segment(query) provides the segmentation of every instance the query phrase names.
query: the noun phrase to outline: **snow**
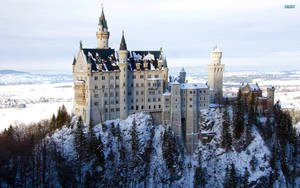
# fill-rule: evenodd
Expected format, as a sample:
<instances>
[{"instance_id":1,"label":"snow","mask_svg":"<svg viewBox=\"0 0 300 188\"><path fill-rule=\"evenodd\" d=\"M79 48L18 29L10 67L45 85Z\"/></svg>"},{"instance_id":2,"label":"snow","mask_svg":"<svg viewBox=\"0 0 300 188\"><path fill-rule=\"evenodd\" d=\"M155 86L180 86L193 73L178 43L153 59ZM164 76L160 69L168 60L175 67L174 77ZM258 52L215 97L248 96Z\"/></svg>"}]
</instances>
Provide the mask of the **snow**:
<instances>
[{"instance_id":1,"label":"snow","mask_svg":"<svg viewBox=\"0 0 300 188\"><path fill-rule=\"evenodd\" d=\"M145 60L155 60L155 58L153 54L149 53L142 59Z\"/></svg>"},{"instance_id":2,"label":"snow","mask_svg":"<svg viewBox=\"0 0 300 188\"><path fill-rule=\"evenodd\" d=\"M49 119L53 113L57 112L59 106L65 105L66 109L70 112L73 104L73 82L64 82L62 83L44 84L16 85L0 86L0 117L1 121L0 130L2 130L10 125L22 123L26 123L37 122L42 119ZM16 108L21 104L25 104L27 106L24 108Z\"/></svg>"}]
</instances>

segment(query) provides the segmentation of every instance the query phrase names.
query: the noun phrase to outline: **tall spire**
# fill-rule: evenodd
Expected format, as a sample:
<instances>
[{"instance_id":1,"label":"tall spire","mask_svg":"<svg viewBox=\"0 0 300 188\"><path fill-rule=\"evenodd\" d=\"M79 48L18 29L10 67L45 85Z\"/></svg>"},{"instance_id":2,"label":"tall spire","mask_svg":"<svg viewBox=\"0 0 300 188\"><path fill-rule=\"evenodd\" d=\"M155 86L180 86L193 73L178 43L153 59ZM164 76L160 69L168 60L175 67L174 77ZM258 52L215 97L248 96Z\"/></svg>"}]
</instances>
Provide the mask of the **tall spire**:
<instances>
[{"instance_id":1,"label":"tall spire","mask_svg":"<svg viewBox=\"0 0 300 188\"><path fill-rule=\"evenodd\" d=\"M105 17L103 8L103 4L101 4L102 6L102 11L101 16L100 16L98 25L102 25L103 29L106 28L104 29L108 29L107 24Z\"/></svg>"},{"instance_id":2,"label":"tall spire","mask_svg":"<svg viewBox=\"0 0 300 188\"><path fill-rule=\"evenodd\" d=\"M122 31L122 37L120 45L120 49L118 50L127 50L127 47L124 35L124 31Z\"/></svg>"}]
</instances>

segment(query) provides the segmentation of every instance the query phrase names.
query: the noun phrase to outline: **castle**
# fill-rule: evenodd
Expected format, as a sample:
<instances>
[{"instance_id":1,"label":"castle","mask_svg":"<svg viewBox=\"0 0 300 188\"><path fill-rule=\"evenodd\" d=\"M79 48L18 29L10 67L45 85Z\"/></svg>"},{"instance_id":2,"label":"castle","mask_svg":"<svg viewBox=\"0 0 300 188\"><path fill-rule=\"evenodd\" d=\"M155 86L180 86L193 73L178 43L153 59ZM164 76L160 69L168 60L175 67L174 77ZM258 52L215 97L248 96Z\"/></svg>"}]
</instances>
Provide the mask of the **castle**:
<instances>
[{"instance_id":1,"label":"castle","mask_svg":"<svg viewBox=\"0 0 300 188\"><path fill-rule=\"evenodd\" d=\"M256 104L255 109L254 109L256 113L260 114L260 115L269 113L270 112L273 110L274 102L275 87L271 87L267 88L267 95L266 97L262 96L262 91L257 83L253 84L254 83L243 83L240 88L241 96L244 103L245 104L250 104L252 99L254 99Z\"/></svg>"},{"instance_id":2,"label":"castle","mask_svg":"<svg viewBox=\"0 0 300 188\"><path fill-rule=\"evenodd\" d=\"M208 65L209 77L208 85L200 83L187 83L186 78L186 73L183 68L178 77L168 77L168 70L167 61L163 53L162 49L155 51L148 50L138 51L128 51L123 31L119 50L117 51L109 47L109 40L110 34L102 7L102 12L100 17L96 35L98 44L96 48L84 48L81 41L79 51L73 62L74 90L74 100L73 113L78 116L82 117L86 124L92 123L95 124L108 120L120 118L125 119L129 115L142 111L151 115L155 124L170 125L178 139L183 140L189 153L192 153L197 145L199 138L199 122L200 110L209 108L211 102L220 102L222 98L222 89L224 65L220 64L222 53L216 47L211 53L211 63Z\"/></svg>"}]
</instances>

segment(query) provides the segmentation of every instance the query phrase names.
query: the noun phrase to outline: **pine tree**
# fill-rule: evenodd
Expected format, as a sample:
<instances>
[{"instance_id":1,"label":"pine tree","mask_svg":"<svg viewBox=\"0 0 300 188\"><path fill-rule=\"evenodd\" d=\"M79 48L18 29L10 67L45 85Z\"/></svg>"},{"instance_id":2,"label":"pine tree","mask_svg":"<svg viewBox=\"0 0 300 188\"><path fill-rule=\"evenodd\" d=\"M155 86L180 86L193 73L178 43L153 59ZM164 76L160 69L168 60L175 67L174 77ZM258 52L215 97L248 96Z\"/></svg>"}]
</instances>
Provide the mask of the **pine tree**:
<instances>
[{"instance_id":1,"label":"pine tree","mask_svg":"<svg viewBox=\"0 0 300 188\"><path fill-rule=\"evenodd\" d=\"M95 150L96 148L95 152L97 160L100 166L104 167L105 161L104 152L104 148L101 137L101 134L99 134L97 141L96 147Z\"/></svg>"},{"instance_id":2,"label":"pine tree","mask_svg":"<svg viewBox=\"0 0 300 188\"><path fill-rule=\"evenodd\" d=\"M92 123L89 124L88 137L88 153L90 157L94 157L92 156L95 155L97 151L98 145L96 136L93 129L94 127Z\"/></svg>"},{"instance_id":3,"label":"pine tree","mask_svg":"<svg viewBox=\"0 0 300 188\"><path fill-rule=\"evenodd\" d=\"M222 137L222 143L221 143L223 148L225 148L227 152L231 149L232 143L232 137L229 129L230 127L230 123L228 111L226 106L224 109L223 116L223 120Z\"/></svg>"},{"instance_id":4,"label":"pine tree","mask_svg":"<svg viewBox=\"0 0 300 188\"><path fill-rule=\"evenodd\" d=\"M244 127L244 108L242 98L241 90L239 90L237 99L237 103L235 108L234 113L233 131L233 135L235 139L239 139L240 138L242 133L243 133Z\"/></svg>"},{"instance_id":5,"label":"pine tree","mask_svg":"<svg viewBox=\"0 0 300 188\"><path fill-rule=\"evenodd\" d=\"M56 119L55 114L53 114L50 121L50 131L52 131L56 130L56 126L57 128L56 123Z\"/></svg>"},{"instance_id":6,"label":"pine tree","mask_svg":"<svg viewBox=\"0 0 300 188\"><path fill-rule=\"evenodd\" d=\"M131 146L132 152L134 156L135 158L138 151L138 137L136 127L136 123L135 118L132 123L131 138Z\"/></svg>"},{"instance_id":7,"label":"pine tree","mask_svg":"<svg viewBox=\"0 0 300 188\"><path fill-rule=\"evenodd\" d=\"M77 123L77 127L75 131L75 135L74 139L75 143L75 148L78 154L78 158L80 162L85 158L86 148L86 139L83 130L83 122L81 116L80 116Z\"/></svg>"},{"instance_id":8,"label":"pine tree","mask_svg":"<svg viewBox=\"0 0 300 188\"><path fill-rule=\"evenodd\" d=\"M194 187L197 188L204 188L206 184L205 174L205 170L203 170L202 166L201 153L199 153L198 160L198 165L200 165L196 168L194 176Z\"/></svg>"},{"instance_id":9,"label":"pine tree","mask_svg":"<svg viewBox=\"0 0 300 188\"><path fill-rule=\"evenodd\" d=\"M243 180L242 184L243 182L243 187L246 188L248 188L248 183L250 175L250 174L247 167L246 166L245 171L243 179Z\"/></svg>"}]
</instances>

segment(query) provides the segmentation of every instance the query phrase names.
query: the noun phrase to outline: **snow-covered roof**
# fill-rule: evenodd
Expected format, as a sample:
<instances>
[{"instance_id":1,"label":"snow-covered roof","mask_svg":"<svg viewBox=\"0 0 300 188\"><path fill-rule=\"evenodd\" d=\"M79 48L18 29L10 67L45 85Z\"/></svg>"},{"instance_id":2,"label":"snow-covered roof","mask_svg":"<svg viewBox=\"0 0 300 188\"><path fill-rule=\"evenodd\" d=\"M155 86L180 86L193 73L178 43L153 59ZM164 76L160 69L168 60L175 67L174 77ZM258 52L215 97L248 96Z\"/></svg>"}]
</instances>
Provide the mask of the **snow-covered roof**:
<instances>
[{"instance_id":1,"label":"snow-covered roof","mask_svg":"<svg viewBox=\"0 0 300 188\"><path fill-rule=\"evenodd\" d=\"M173 85L177 84L176 85L181 83L177 82L179 81L175 81L170 83L171 85L175 84Z\"/></svg>"},{"instance_id":2,"label":"snow-covered roof","mask_svg":"<svg viewBox=\"0 0 300 188\"><path fill-rule=\"evenodd\" d=\"M257 99L262 100L266 100L268 98L266 97L257 97Z\"/></svg>"},{"instance_id":3,"label":"snow-covered roof","mask_svg":"<svg viewBox=\"0 0 300 188\"><path fill-rule=\"evenodd\" d=\"M183 83L185 84L181 84L180 87L182 89L208 89L208 86L204 84L200 83Z\"/></svg>"},{"instance_id":4,"label":"snow-covered roof","mask_svg":"<svg viewBox=\"0 0 300 188\"><path fill-rule=\"evenodd\" d=\"M147 78L147 80L155 81L158 80L162 80L162 78Z\"/></svg>"},{"instance_id":5,"label":"snow-covered roof","mask_svg":"<svg viewBox=\"0 0 300 188\"><path fill-rule=\"evenodd\" d=\"M155 58L153 54L149 53L142 59L145 60L155 60Z\"/></svg>"},{"instance_id":6,"label":"snow-covered roof","mask_svg":"<svg viewBox=\"0 0 300 188\"><path fill-rule=\"evenodd\" d=\"M257 91L261 89L259 87L258 84L256 84L248 83L249 87L251 91Z\"/></svg>"},{"instance_id":7,"label":"snow-covered roof","mask_svg":"<svg viewBox=\"0 0 300 188\"><path fill-rule=\"evenodd\" d=\"M257 83L253 84L255 83L246 83L248 84L242 83L242 86L240 87L244 88L248 86L251 91L259 91L260 89Z\"/></svg>"},{"instance_id":8,"label":"snow-covered roof","mask_svg":"<svg viewBox=\"0 0 300 188\"><path fill-rule=\"evenodd\" d=\"M167 96L171 95L171 94L167 89L163 94L163 96Z\"/></svg>"}]
</instances>

